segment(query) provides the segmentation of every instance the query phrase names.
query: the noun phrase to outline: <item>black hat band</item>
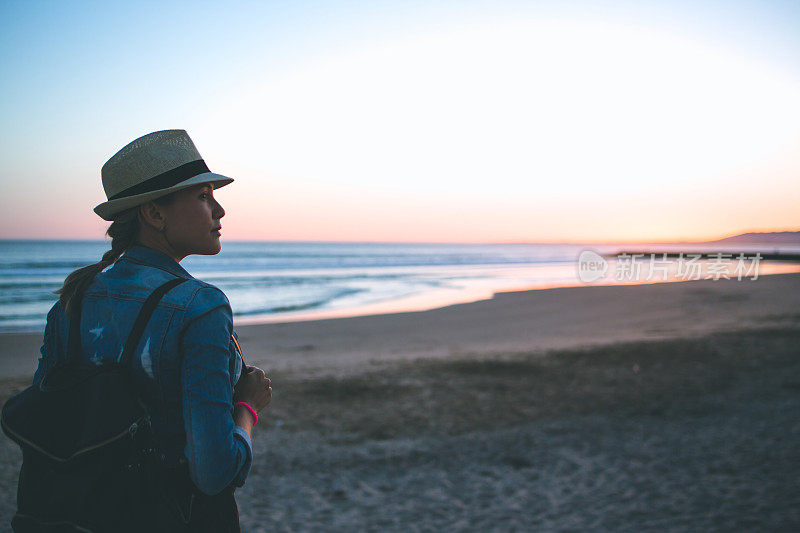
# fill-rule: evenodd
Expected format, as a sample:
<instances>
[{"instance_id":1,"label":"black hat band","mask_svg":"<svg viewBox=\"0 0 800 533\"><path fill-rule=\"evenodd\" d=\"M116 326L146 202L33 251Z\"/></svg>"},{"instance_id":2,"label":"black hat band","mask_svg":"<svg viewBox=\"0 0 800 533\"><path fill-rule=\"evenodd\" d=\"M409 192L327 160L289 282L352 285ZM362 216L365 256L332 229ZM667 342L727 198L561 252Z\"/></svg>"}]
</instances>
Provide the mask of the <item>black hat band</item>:
<instances>
[{"instance_id":1,"label":"black hat band","mask_svg":"<svg viewBox=\"0 0 800 533\"><path fill-rule=\"evenodd\" d=\"M128 188L108 198L109 201L146 193L171 187L196 176L201 174L210 172L204 160L200 159L185 164L155 176Z\"/></svg>"}]
</instances>

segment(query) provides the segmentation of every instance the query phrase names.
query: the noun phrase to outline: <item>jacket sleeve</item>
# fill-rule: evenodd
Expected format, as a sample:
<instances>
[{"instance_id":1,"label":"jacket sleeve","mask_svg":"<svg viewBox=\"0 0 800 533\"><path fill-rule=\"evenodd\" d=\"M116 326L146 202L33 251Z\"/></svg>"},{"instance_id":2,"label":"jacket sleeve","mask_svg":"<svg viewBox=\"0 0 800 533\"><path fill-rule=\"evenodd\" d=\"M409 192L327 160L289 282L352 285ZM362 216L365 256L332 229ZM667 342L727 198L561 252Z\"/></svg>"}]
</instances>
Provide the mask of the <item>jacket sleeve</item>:
<instances>
[{"instance_id":1,"label":"jacket sleeve","mask_svg":"<svg viewBox=\"0 0 800 533\"><path fill-rule=\"evenodd\" d=\"M186 315L186 322L181 339L181 355L182 395L184 426L186 434L185 454L188 460L191 478L201 491L210 495L217 494L232 483L236 486L241 486L246 478L252 462L252 444L249 435L233 422L232 391L230 371L230 340L233 329L231 308L224 293L215 287L203 286L195 293Z\"/></svg>"},{"instance_id":2,"label":"jacket sleeve","mask_svg":"<svg viewBox=\"0 0 800 533\"><path fill-rule=\"evenodd\" d=\"M57 301L48 312L46 325L40 350L40 357L38 361L38 366L33 379L34 384L40 382L46 374L56 363L60 347L56 345L59 341L59 332L61 316L62 314L59 302Z\"/></svg>"}]
</instances>

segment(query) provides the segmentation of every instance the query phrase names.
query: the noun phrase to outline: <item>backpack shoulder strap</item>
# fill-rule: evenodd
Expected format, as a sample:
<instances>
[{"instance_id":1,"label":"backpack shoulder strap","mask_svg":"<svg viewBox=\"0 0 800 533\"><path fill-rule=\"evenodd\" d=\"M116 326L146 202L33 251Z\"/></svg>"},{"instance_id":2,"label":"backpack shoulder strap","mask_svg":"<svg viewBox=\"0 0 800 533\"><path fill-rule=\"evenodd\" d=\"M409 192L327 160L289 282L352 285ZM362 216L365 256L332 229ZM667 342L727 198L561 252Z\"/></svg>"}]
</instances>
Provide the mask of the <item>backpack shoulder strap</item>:
<instances>
[{"instance_id":1,"label":"backpack shoulder strap","mask_svg":"<svg viewBox=\"0 0 800 533\"><path fill-rule=\"evenodd\" d=\"M163 284L154 290L146 300L134 323L132 330L128 337L119 361L121 365L125 366L129 365L133 353L137 347L146 326L159 302L166 293L174 287L186 281L186 278L175 278Z\"/></svg>"}]
</instances>

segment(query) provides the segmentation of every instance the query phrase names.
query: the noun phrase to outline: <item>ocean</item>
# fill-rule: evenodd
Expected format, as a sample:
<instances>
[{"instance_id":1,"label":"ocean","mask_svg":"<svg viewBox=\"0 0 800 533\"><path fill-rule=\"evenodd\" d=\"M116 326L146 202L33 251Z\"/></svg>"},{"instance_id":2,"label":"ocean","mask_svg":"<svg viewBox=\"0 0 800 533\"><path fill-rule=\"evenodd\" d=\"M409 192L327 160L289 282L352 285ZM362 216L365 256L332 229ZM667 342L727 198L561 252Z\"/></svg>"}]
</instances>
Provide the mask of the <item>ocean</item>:
<instances>
[{"instance_id":1,"label":"ocean","mask_svg":"<svg viewBox=\"0 0 800 533\"><path fill-rule=\"evenodd\" d=\"M189 256L180 264L195 277L219 287L229 298L236 323L274 322L366 314L420 310L488 298L498 291L584 285L577 275L577 259L582 251L589 249L601 254L614 254L623 249L642 248L649 245L613 244L602 245L560 244L435 244L223 241L222 252L214 256ZM72 270L96 262L109 247L108 241L0 241L0 332L43 331L48 310L58 299L54 292ZM616 283L611 277L599 283Z\"/></svg>"}]
</instances>

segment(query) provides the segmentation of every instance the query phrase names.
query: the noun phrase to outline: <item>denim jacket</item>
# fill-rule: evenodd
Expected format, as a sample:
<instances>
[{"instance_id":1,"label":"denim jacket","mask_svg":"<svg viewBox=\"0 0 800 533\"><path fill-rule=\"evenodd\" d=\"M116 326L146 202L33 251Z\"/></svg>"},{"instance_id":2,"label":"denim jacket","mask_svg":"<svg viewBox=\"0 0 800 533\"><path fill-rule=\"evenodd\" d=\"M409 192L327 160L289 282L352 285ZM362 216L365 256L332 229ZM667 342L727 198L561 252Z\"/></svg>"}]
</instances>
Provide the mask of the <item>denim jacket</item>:
<instances>
[{"instance_id":1,"label":"denim jacket","mask_svg":"<svg viewBox=\"0 0 800 533\"><path fill-rule=\"evenodd\" d=\"M163 463L170 468L188 462L190 475L196 486L206 494L216 494L231 484L242 486L252 464L252 443L247 433L233 422L232 390L242 371L242 359L237 349L230 305L224 293L214 286L194 278L173 259L150 248L134 244L117 261L98 274L86 292L82 304L81 331L82 356L94 364L118 359L144 301L155 288L176 276L189 279L165 294L150 319L132 359L134 381L149 412ZM58 301L49 312L34 383L38 382L57 361L66 357L69 322Z\"/></svg>"}]
</instances>

